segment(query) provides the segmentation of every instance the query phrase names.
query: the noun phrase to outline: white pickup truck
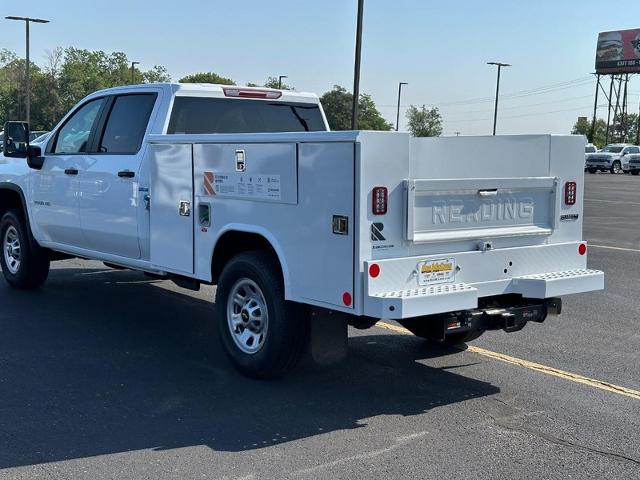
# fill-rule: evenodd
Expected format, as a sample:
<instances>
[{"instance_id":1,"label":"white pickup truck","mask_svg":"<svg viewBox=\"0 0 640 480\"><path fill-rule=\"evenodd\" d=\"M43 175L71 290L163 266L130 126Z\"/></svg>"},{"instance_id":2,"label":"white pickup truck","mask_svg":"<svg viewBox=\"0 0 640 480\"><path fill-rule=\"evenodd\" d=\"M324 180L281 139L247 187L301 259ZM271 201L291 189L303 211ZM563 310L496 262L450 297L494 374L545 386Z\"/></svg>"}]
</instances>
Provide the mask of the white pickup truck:
<instances>
[{"instance_id":1,"label":"white pickup truck","mask_svg":"<svg viewBox=\"0 0 640 480\"><path fill-rule=\"evenodd\" d=\"M470 341L489 329L519 330L529 321L541 322L550 314L561 313L559 296L603 289L603 272L587 269L586 243L582 241L584 137L539 135L494 137L413 138L401 132L330 132L316 95L265 89L204 85L156 84L109 89L91 94L66 115L41 146L28 146L28 124L7 122L3 155L0 159L0 263L7 282L15 288L37 288L46 281L50 261L71 256L101 260L110 266L132 268L195 290L202 284L218 285L212 317L229 358L243 373L257 377L278 377L294 367L305 351L324 363L339 360L346 352L348 324L361 328L371 327L381 318L394 319L421 338L451 344Z\"/></svg>"}]
</instances>

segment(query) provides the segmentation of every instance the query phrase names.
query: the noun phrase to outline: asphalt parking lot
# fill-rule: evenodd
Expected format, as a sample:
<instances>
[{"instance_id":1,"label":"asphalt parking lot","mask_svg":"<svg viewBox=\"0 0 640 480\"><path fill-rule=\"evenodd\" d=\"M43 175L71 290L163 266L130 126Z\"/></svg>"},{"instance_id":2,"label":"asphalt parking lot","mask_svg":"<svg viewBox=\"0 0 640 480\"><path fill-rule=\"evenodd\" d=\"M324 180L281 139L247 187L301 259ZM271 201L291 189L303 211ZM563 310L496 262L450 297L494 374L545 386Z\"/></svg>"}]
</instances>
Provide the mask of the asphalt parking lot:
<instances>
[{"instance_id":1,"label":"asphalt parking lot","mask_svg":"<svg viewBox=\"0 0 640 480\"><path fill-rule=\"evenodd\" d=\"M99 263L75 260L57 263L41 292L13 292L0 280L0 479L76 478L91 479L225 479L450 478L623 479L640 478L640 293L637 282L640 270L640 177L599 174L586 176L585 237L590 243L589 264L606 272L606 291L565 298L564 314L514 334L490 331L465 351L439 349L402 332L390 323L365 331L351 330L349 359L341 367L319 371L306 368L279 382L256 382L240 376L227 363L210 328L213 289L192 292L130 272L110 270Z\"/></svg>"}]
</instances>

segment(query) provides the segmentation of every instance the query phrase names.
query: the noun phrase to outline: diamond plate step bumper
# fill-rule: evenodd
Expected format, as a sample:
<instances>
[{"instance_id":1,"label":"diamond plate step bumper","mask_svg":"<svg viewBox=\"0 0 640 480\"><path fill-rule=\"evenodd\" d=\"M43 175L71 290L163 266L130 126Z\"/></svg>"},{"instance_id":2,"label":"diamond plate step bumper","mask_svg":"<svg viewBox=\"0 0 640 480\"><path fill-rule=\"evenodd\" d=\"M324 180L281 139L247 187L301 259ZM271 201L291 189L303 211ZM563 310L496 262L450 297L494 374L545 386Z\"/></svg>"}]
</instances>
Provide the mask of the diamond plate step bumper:
<instances>
[{"instance_id":1,"label":"diamond plate step bumper","mask_svg":"<svg viewBox=\"0 0 640 480\"><path fill-rule=\"evenodd\" d=\"M514 293L519 293L528 298L547 298L604 289L604 273L598 270L582 269L571 270L529 275L513 278L511 291Z\"/></svg>"},{"instance_id":2,"label":"diamond plate step bumper","mask_svg":"<svg viewBox=\"0 0 640 480\"><path fill-rule=\"evenodd\" d=\"M369 296L370 306L374 308L377 313L376 317L393 319L406 318L450 311L471 309L477 307L478 293L476 288L463 283L454 283L422 287L406 290L385 292Z\"/></svg>"}]
</instances>

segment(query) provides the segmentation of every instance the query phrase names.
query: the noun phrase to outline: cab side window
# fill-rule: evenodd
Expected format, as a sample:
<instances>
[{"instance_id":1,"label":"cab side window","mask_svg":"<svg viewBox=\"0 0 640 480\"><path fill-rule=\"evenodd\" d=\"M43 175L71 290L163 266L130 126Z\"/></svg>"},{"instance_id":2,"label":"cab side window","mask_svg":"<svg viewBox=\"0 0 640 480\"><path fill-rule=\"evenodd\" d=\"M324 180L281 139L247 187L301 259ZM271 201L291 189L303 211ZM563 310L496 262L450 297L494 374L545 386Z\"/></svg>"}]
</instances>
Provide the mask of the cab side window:
<instances>
[{"instance_id":1,"label":"cab side window","mask_svg":"<svg viewBox=\"0 0 640 480\"><path fill-rule=\"evenodd\" d=\"M53 153L58 153L62 154L87 152L89 147L88 143L91 132L95 127L99 112L104 102L103 97L89 102L81 107L70 117L57 134Z\"/></svg>"},{"instance_id":2,"label":"cab side window","mask_svg":"<svg viewBox=\"0 0 640 480\"><path fill-rule=\"evenodd\" d=\"M627 151L627 153L631 154L635 154L640 153L640 147L629 147Z\"/></svg>"},{"instance_id":3,"label":"cab side window","mask_svg":"<svg viewBox=\"0 0 640 480\"><path fill-rule=\"evenodd\" d=\"M157 94L129 94L116 97L113 103L99 146L98 151L102 153L121 154L134 154L138 152L142 143Z\"/></svg>"}]
</instances>

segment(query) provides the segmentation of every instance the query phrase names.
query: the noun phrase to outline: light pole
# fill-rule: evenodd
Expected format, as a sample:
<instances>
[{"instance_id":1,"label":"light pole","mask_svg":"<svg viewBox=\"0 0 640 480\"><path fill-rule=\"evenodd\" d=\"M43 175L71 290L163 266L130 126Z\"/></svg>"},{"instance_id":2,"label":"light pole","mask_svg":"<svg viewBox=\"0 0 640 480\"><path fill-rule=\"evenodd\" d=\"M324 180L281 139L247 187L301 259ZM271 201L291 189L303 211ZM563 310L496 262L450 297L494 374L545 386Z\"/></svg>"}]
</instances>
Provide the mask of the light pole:
<instances>
[{"instance_id":1,"label":"light pole","mask_svg":"<svg viewBox=\"0 0 640 480\"><path fill-rule=\"evenodd\" d=\"M26 122L30 124L30 97L31 93L30 84L30 54L29 50L30 34L30 23L49 23L49 20L28 17L6 16L5 19L12 20L24 21L26 26L26 59L25 76L26 98Z\"/></svg>"},{"instance_id":2,"label":"light pole","mask_svg":"<svg viewBox=\"0 0 640 480\"><path fill-rule=\"evenodd\" d=\"M399 82L398 94L397 109L397 117L396 126L395 130L398 131L399 127L400 110L401 98L401 94L402 86L404 85L408 85L408 83L406 82Z\"/></svg>"},{"instance_id":3,"label":"light pole","mask_svg":"<svg viewBox=\"0 0 640 480\"><path fill-rule=\"evenodd\" d=\"M132 61L131 64L131 84L134 84L135 82L135 66L140 64L140 62L134 61Z\"/></svg>"},{"instance_id":4,"label":"light pole","mask_svg":"<svg viewBox=\"0 0 640 480\"><path fill-rule=\"evenodd\" d=\"M280 75L278 78L278 89L282 89L282 80L288 78L288 76L286 75Z\"/></svg>"},{"instance_id":5,"label":"light pole","mask_svg":"<svg viewBox=\"0 0 640 480\"><path fill-rule=\"evenodd\" d=\"M357 26L356 33L355 61L354 64L354 82L352 106L352 130L357 130L358 128L359 93L360 75L361 56L362 36L362 26L363 18L364 0L358 0Z\"/></svg>"},{"instance_id":6,"label":"light pole","mask_svg":"<svg viewBox=\"0 0 640 480\"><path fill-rule=\"evenodd\" d=\"M511 65L506 63L496 62L487 62L488 65L494 65L498 67L497 72L497 83L496 87L495 106L494 115L493 134L495 137L496 133L497 118L498 108L498 103L499 91L500 81L501 67L510 67Z\"/></svg>"}]
</instances>

